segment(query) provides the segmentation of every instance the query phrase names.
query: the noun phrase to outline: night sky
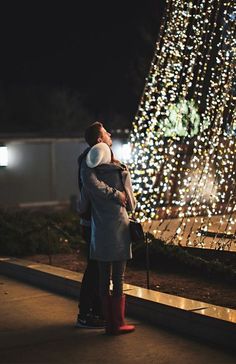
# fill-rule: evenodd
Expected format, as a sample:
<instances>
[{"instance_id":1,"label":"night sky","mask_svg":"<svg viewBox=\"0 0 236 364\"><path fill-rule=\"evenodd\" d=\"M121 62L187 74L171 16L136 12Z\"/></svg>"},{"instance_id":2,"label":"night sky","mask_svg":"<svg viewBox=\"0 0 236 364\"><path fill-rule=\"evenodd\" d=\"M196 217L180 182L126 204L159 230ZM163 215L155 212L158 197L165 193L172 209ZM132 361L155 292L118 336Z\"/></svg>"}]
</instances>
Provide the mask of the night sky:
<instances>
[{"instance_id":1,"label":"night sky","mask_svg":"<svg viewBox=\"0 0 236 364\"><path fill-rule=\"evenodd\" d=\"M155 48L160 26L160 22L166 1L151 0L147 1L130 1L114 2L93 1L61 2L26 2L19 2L15 6L8 2L0 7L1 17L0 22L1 44L0 77L0 91L2 100L0 106L2 110L11 103L12 94L21 94L21 89L37 87L42 90L51 88L68 90L81 96L84 105L94 117L102 119L111 126L118 114L123 118L123 126L129 126L135 114ZM15 121L24 117L22 111L8 119L2 117L2 130L6 130L11 125L10 131L20 130ZM38 128L44 128L42 123Z\"/></svg>"}]
</instances>

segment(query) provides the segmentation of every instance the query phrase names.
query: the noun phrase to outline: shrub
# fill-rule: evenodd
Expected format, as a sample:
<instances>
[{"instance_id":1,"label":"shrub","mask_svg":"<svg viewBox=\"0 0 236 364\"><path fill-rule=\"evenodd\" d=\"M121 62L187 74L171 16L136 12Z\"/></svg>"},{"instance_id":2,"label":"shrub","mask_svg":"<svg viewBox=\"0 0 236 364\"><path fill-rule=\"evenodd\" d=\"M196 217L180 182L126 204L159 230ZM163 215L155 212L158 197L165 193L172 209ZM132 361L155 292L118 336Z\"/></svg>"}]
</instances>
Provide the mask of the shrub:
<instances>
[{"instance_id":1,"label":"shrub","mask_svg":"<svg viewBox=\"0 0 236 364\"><path fill-rule=\"evenodd\" d=\"M79 222L78 216L69 212L50 212L28 211L8 211L0 210L0 254L13 256L11 255L19 256L30 255L39 253L51 255L53 254L69 252L75 248L82 240L78 230Z\"/></svg>"}]
</instances>

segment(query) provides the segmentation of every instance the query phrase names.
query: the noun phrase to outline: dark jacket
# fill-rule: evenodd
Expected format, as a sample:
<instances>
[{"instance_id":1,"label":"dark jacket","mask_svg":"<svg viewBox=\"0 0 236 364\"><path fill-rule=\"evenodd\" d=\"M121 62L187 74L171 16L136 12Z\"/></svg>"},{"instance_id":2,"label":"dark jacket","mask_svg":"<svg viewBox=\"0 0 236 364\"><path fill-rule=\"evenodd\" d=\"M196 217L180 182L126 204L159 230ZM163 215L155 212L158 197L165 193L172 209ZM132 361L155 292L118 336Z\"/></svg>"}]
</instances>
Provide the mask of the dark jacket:
<instances>
[{"instance_id":1,"label":"dark jacket","mask_svg":"<svg viewBox=\"0 0 236 364\"><path fill-rule=\"evenodd\" d=\"M84 151L78 158L78 186L80 194L83 186L83 183L81 175L81 170L82 162L85 160L88 153L91 148L89 147L84 150ZM86 211L80 214L80 221L81 225L90 226L91 216L91 205L89 204Z\"/></svg>"}]
</instances>

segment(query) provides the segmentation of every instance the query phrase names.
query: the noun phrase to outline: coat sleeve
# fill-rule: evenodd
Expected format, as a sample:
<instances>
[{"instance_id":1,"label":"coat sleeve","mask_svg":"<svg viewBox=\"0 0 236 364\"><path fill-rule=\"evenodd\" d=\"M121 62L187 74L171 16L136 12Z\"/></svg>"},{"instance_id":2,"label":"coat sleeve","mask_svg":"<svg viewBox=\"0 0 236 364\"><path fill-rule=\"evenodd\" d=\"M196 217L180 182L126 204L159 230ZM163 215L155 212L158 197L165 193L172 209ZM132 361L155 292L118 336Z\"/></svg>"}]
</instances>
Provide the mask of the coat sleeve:
<instances>
[{"instance_id":1,"label":"coat sleeve","mask_svg":"<svg viewBox=\"0 0 236 364\"><path fill-rule=\"evenodd\" d=\"M121 176L122 176L122 180L126 193L128 202L127 206L127 210L132 212L135 210L137 202L133 192L131 177L129 172L128 169L124 171L122 171Z\"/></svg>"},{"instance_id":2,"label":"coat sleeve","mask_svg":"<svg viewBox=\"0 0 236 364\"><path fill-rule=\"evenodd\" d=\"M116 189L111 187L102 181L97 178L96 172L94 168L90 168L87 166L85 161L82 162L81 171L81 177L83 185L90 195L96 197L94 196L104 199L109 199L113 200L119 204L121 204L120 200L120 196L121 192Z\"/></svg>"}]
</instances>

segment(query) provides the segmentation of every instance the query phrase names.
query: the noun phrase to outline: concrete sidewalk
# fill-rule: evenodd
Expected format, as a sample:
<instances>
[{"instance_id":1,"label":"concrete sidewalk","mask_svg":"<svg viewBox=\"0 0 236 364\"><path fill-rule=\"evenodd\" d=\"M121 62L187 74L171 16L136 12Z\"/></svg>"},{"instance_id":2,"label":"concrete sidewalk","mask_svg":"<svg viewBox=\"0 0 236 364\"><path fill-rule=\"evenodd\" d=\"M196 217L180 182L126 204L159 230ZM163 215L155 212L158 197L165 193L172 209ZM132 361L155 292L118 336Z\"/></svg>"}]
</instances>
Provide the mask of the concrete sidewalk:
<instances>
[{"instance_id":1,"label":"concrete sidewalk","mask_svg":"<svg viewBox=\"0 0 236 364\"><path fill-rule=\"evenodd\" d=\"M164 330L160 328L129 318L128 321L136 324L137 330L133 333L128 335L113 337L107 336L100 330L76 329L74 323L77 312L77 300L61 296L0 275L0 364L7 364L32 364L36 363L41 364L61 363L70 364L108 363L119 364L133 363L184 364L235 364L235 356L230 352L221 350L216 346L210 346Z\"/></svg>"},{"instance_id":2,"label":"concrete sidewalk","mask_svg":"<svg viewBox=\"0 0 236 364\"><path fill-rule=\"evenodd\" d=\"M223 347L230 350L235 350L236 334L236 310L212 305L207 303L184 298L146 289L139 287L125 284L124 287L127 299L127 313L131 316L167 329L199 339L199 340ZM34 284L39 287L48 289L50 292L54 292L73 297L78 298L82 274L51 266L14 258L6 258L0 258L0 273L13 278Z\"/></svg>"}]
</instances>

